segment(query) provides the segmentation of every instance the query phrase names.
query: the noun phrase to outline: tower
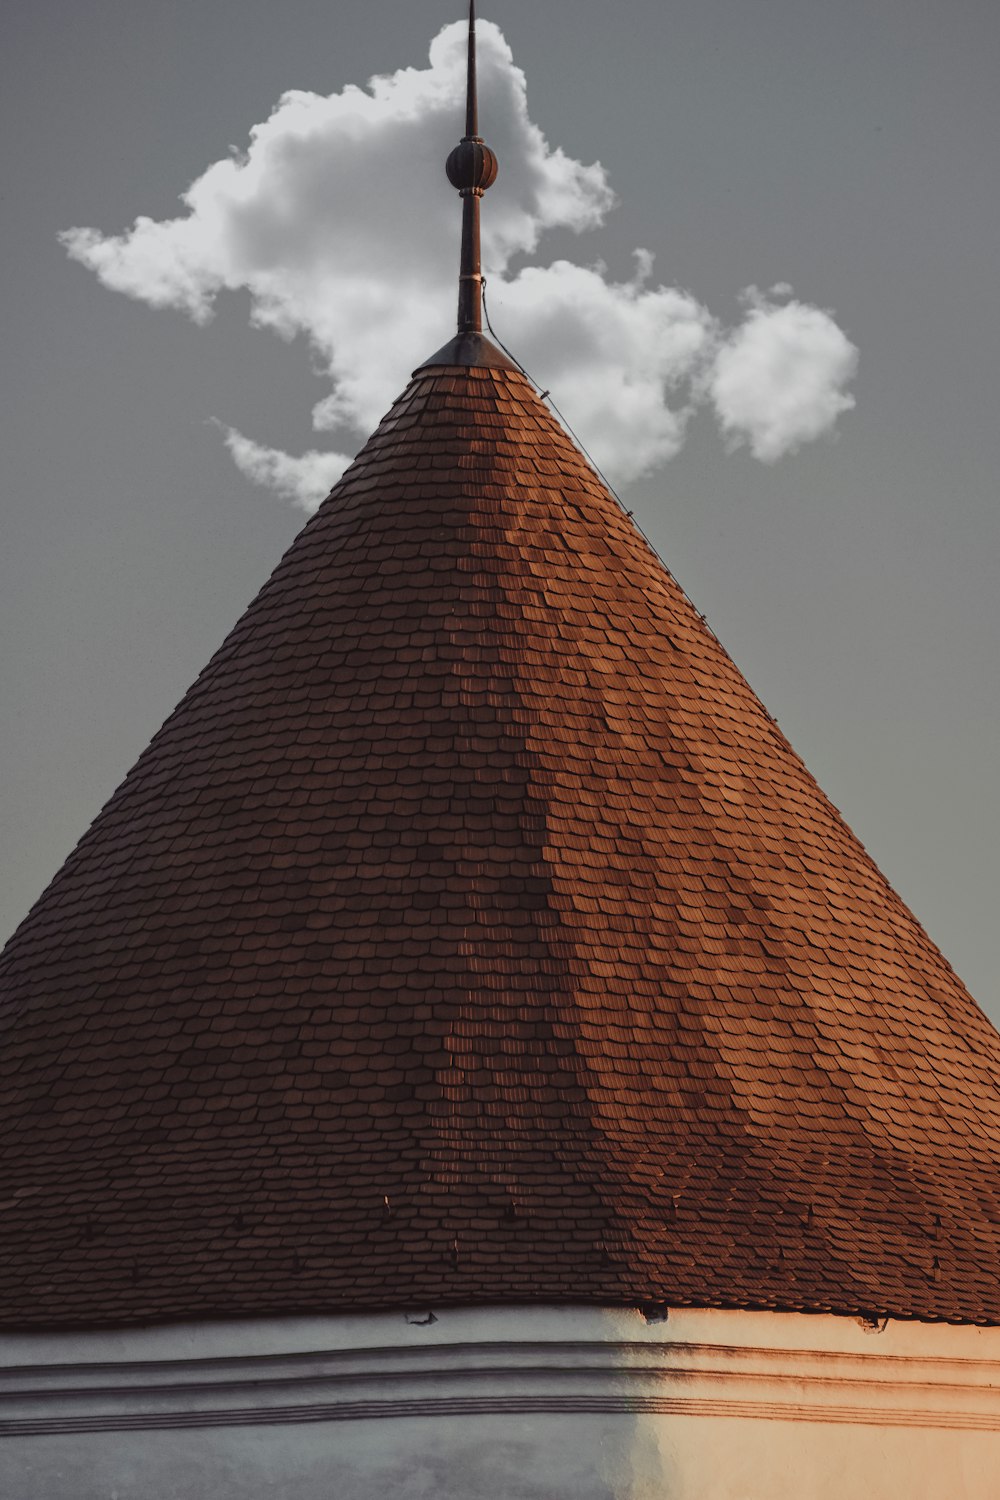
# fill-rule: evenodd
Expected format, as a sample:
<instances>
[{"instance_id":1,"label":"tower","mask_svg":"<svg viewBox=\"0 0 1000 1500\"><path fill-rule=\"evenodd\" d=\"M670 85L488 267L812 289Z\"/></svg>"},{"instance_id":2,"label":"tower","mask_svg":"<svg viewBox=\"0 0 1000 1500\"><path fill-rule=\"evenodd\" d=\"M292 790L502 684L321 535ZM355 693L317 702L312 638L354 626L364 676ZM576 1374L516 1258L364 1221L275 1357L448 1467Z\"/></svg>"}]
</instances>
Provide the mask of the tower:
<instances>
[{"instance_id":1,"label":"tower","mask_svg":"<svg viewBox=\"0 0 1000 1500\"><path fill-rule=\"evenodd\" d=\"M801 764L713 636L515 365L481 334L478 218L497 163L478 134L472 16L466 133L448 168L464 202L458 333L426 362L15 935L3 959L3 1223L0 1288L8 1413L0 1462L16 1495L268 1495L889 1495L990 1494L997 1447L1000 1041Z\"/></svg>"}]
</instances>

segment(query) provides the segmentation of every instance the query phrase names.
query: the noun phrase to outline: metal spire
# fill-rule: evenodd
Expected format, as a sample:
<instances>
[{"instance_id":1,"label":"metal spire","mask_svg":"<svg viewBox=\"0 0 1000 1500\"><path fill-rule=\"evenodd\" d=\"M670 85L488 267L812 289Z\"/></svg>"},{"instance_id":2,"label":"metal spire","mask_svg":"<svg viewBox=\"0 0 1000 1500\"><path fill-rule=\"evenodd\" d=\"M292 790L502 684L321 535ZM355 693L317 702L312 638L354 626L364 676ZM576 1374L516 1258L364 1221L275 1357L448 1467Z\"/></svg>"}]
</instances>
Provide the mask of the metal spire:
<instances>
[{"instance_id":1,"label":"metal spire","mask_svg":"<svg viewBox=\"0 0 1000 1500\"><path fill-rule=\"evenodd\" d=\"M482 332L482 285L480 239L480 198L495 180L498 166L496 156L478 135L478 111L476 61L475 3L470 0L466 114L466 132L460 143L449 155L446 166L448 178L463 199L463 218L458 307L458 335Z\"/></svg>"},{"instance_id":2,"label":"metal spire","mask_svg":"<svg viewBox=\"0 0 1000 1500\"><path fill-rule=\"evenodd\" d=\"M479 140L478 131L478 98L477 93L475 11L474 0L470 0L467 76L466 125L466 139Z\"/></svg>"}]
</instances>

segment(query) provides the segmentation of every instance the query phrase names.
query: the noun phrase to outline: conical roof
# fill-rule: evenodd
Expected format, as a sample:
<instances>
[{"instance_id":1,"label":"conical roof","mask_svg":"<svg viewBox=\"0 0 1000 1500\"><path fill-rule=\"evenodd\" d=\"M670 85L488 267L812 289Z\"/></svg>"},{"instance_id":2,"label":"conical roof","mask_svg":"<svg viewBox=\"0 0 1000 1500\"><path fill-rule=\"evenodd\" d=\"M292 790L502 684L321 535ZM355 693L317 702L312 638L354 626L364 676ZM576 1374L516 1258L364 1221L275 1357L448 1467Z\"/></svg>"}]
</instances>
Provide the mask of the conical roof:
<instances>
[{"instance_id":1,"label":"conical roof","mask_svg":"<svg viewBox=\"0 0 1000 1500\"><path fill-rule=\"evenodd\" d=\"M418 373L12 939L0 969L3 998L0 1316L8 1327L527 1300L722 1305L1000 1322L1000 1039L811 777L701 618L524 379L513 368L433 365Z\"/></svg>"}]
</instances>

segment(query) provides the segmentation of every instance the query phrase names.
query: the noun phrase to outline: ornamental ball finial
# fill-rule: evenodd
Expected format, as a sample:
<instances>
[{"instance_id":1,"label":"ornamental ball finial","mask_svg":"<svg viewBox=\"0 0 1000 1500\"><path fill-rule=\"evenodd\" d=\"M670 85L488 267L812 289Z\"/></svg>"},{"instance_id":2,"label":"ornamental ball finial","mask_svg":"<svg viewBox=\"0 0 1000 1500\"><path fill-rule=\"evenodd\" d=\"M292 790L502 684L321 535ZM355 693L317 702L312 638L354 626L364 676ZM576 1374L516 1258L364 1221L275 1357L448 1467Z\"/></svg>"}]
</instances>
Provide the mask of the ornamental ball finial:
<instances>
[{"instance_id":1,"label":"ornamental ball finial","mask_svg":"<svg viewBox=\"0 0 1000 1500\"><path fill-rule=\"evenodd\" d=\"M447 158L446 171L450 184L463 196L470 194L481 196L495 181L498 169L496 154L478 137L464 137L458 146L453 149Z\"/></svg>"}]
</instances>

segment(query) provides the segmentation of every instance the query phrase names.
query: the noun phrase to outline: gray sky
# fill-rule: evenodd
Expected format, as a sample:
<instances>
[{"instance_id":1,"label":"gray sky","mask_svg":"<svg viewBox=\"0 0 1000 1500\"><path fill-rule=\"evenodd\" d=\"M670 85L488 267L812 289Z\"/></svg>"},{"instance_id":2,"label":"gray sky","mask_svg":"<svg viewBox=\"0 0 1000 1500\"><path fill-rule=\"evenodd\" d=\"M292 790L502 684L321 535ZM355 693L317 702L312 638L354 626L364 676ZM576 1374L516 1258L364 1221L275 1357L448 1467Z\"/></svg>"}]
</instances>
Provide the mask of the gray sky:
<instances>
[{"instance_id":1,"label":"gray sky","mask_svg":"<svg viewBox=\"0 0 1000 1500\"><path fill-rule=\"evenodd\" d=\"M996 276L1000 10L991 0L846 0L834 7L794 0L678 0L675 4L502 0L481 9L501 26L527 79L531 117L574 159L603 162L619 207L584 238L553 229L537 258L604 259L611 277L627 280L637 245L656 254L656 277L687 290L725 321L738 320L741 288L789 281L804 300L830 309L860 351L856 404L836 432L767 467L726 446L704 412L677 458L628 490L628 504L824 787L985 1008L1000 1020L1000 985L991 945L1000 872L1000 800L995 791L998 732L998 332ZM196 7L117 0L18 0L5 10L3 52L5 278L3 399L2 730L0 934L12 930L277 561L303 515L237 473L209 416L293 453L344 440L311 431L308 411L327 391L305 345L248 327L248 294L230 294L206 328L108 291L57 244L57 232L82 223L116 234L140 215L175 216L178 194L294 87L326 94L404 66L425 67L430 40L459 10L426 0L384 5L208 0Z\"/></svg>"}]
</instances>

